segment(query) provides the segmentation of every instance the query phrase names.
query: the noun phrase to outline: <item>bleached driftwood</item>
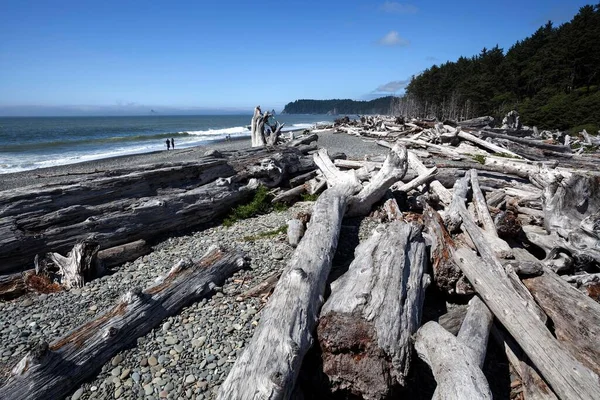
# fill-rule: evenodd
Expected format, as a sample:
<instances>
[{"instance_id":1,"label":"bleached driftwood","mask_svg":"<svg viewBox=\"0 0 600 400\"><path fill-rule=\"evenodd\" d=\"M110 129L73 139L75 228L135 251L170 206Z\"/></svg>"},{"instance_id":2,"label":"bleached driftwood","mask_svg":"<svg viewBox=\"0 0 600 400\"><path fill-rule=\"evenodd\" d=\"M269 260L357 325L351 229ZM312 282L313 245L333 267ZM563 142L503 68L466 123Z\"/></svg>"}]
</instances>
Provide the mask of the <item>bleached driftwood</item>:
<instances>
[{"instance_id":1,"label":"bleached driftwood","mask_svg":"<svg viewBox=\"0 0 600 400\"><path fill-rule=\"evenodd\" d=\"M416 333L415 348L419 357L425 361L431 368L437 383L434 399L460 400L465 399L493 399L486 377L473 359L472 351L458 339L435 322L431 321L423 325Z\"/></svg>"},{"instance_id":2,"label":"bleached driftwood","mask_svg":"<svg viewBox=\"0 0 600 400\"><path fill-rule=\"evenodd\" d=\"M464 248L457 248L452 251L453 258L465 274L495 316L515 339L542 374L558 396L563 398L594 399L600 391L600 377L575 359L552 335L541 320L532 312L523 312L523 304L528 310L527 301L511 286L507 284L503 270L495 263L482 262L471 250ZM492 250L484 243L476 243L480 253L492 254Z\"/></svg>"},{"instance_id":3,"label":"bleached driftwood","mask_svg":"<svg viewBox=\"0 0 600 400\"><path fill-rule=\"evenodd\" d=\"M600 305L587 296L571 286L552 271L545 269L544 273L540 276L527 279L523 281L541 308L546 312L553 322L554 332L557 338L572 355L585 365L600 375Z\"/></svg>"},{"instance_id":4,"label":"bleached driftwood","mask_svg":"<svg viewBox=\"0 0 600 400\"><path fill-rule=\"evenodd\" d=\"M537 148L556 152L561 153L571 153L572 151L569 146L549 144L542 141L528 139L522 138L512 135L507 135L489 131L483 130L480 133L481 137L485 138L487 137L506 140L524 145L530 148Z\"/></svg>"},{"instance_id":5,"label":"bleached driftwood","mask_svg":"<svg viewBox=\"0 0 600 400\"><path fill-rule=\"evenodd\" d=\"M406 173L408 167L407 152L406 147L399 145L395 145L391 150L379 172L374 175L371 179L351 200L348 209L348 216L368 215L374 203L380 200L391 185L400 180Z\"/></svg>"},{"instance_id":6,"label":"bleached driftwood","mask_svg":"<svg viewBox=\"0 0 600 400\"><path fill-rule=\"evenodd\" d=\"M460 130L457 132L457 136L462 139L467 140L480 146L495 153L504 153L519 158L523 158L515 153L507 149L486 141L479 138L469 133Z\"/></svg>"},{"instance_id":7,"label":"bleached driftwood","mask_svg":"<svg viewBox=\"0 0 600 400\"><path fill-rule=\"evenodd\" d=\"M65 336L49 344L44 342L39 344L36 349L24 357L12 370L12 375L4 386L0 388L0 398L16 400L23 399L50 399L63 398L75 387L93 374L103 364L137 338L147 333L165 318L178 312L182 307L211 293L215 285L220 285L227 277L244 266L244 258L239 251L225 252L217 248L211 248L202 259L195 263L181 260L159 283L143 291L136 289L126 294L118 304L98 317L75 329Z\"/></svg>"},{"instance_id":8,"label":"bleached driftwood","mask_svg":"<svg viewBox=\"0 0 600 400\"><path fill-rule=\"evenodd\" d=\"M424 354L426 362L436 362L435 357L439 357L447 363L445 351L453 355L456 362L452 369L458 367L458 371L453 371L430 364L438 382L438 386L434 392L433 399L461 399L465 392L476 393L480 391L490 392L489 386L486 379L480 380L482 373L482 368L485 358L488 340L493 318L492 314L483 302L476 295L469 303L467 312L456 338L459 345L462 345L462 351L456 352L454 348L426 348L425 343L419 343L425 350ZM468 376L477 377L472 381L463 377L455 381L455 373L463 373L465 369L470 369ZM458 387L454 385L469 385L469 388ZM449 344L447 342L443 342L437 346ZM453 339L448 341L452 344L456 344ZM436 346L431 341L428 346ZM440 332L440 336L447 336Z\"/></svg>"},{"instance_id":9,"label":"bleached driftwood","mask_svg":"<svg viewBox=\"0 0 600 400\"><path fill-rule=\"evenodd\" d=\"M397 191L399 191L407 193L432 180L437 173L437 166L432 168L428 169L426 173L419 175L410 181L404 184L400 182L393 185L391 189Z\"/></svg>"},{"instance_id":10,"label":"bleached driftwood","mask_svg":"<svg viewBox=\"0 0 600 400\"><path fill-rule=\"evenodd\" d=\"M296 247L299 243L305 232L305 228L303 222L297 219L292 219L287 222L287 232L288 242L292 247Z\"/></svg>"},{"instance_id":11,"label":"bleached driftwood","mask_svg":"<svg viewBox=\"0 0 600 400\"><path fill-rule=\"evenodd\" d=\"M278 272L273 274L268 277L263 281L236 297L236 300L241 301L250 297L254 297L267 294L272 291L280 277L281 273Z\"/></svg>"},{"instance_id":12,"label":"bleached driftwood","mask_svg":"<svg viewBox=\"0 0 600 400\"><path fill-rule=\"evenodd\" d=\"M569 250L573 252L573 256L580 258L590 258L600 263L600 180L596 177L574 174L565 178L556 175L545 178L548 182L543 194L544 221L547 232L555 232L561 237L566 240L569 246Z\"/></svg>"},{"instance_id":13,"label":"bleached driftwood","mask_svg":"<svg viewBox=\"0 0 600 400\"><path fill-rule=\"evenodd\" d=\"M478 218L481 223L484 230L497 237L496 227L494 222L489 211L487 203L481 191L479 184L478 177L478 173L476 169L472 169L470 172L471 185L473 194L473 202Z\"/></svg>"},{"instance_id":14,"label":"bleached driftwood","mask_svg":"<svg viewBox=\"0 0 600 400\"><path fill-rule=\"evenodd\" d=\"M248 185L252 179L258 179L266 186L277 186L285 174L300 173L314 168L314 162L292 148L279 148L275 151L255 149L236 152L235 157L225 158L205 157L193 162L146 165L133 170L126 169L92 174L76 181L69 180L45 186L32 186L0 191L0 274L30 268L36 254L51 252L66 254L79 240L90 239L99 242L101 250L141 239L150 240L167 233L198 227L230 211L233 206L251 196L256 185Z\"/></svg>"},{"instance_id":15,"label":"bleached driftwood","mask_svg":"<svg viewBox=\"0 0 600 400\"><path fill-rule=\"evenodd\" d=\"M145 240L138 240L132 242L102 250L98 252L96 260L103 267L108 268L120 265L126 262L132 261L140 257L149 254L153 249L147 244Z\"/></svg>"},{"instance_id":16,"label":"bleached driftwood","mask_svg":"<svg viewBox=\"0 0 600 400\"><path fill-rule=\"evenodd\" d=\"M82 269L92 268L93 272L98 276L104 274L106 268L110 268L135 259L151 252L151 247L147 245L145 241L141 240L110 248L97 252L94 264ZM0 298L15 298L29 291L36 291L48 288L40 288L35 286L35 276L44 275L43 281L49 284L53 283L50 277L51 273L47 273L38 269L38 275L35 269L26 270L22 273L18 273L2 276L0 276ZM51 289L62 289L62 286L55 285ZM83 257L83 261L90 258ZM91 275L87 278L93 278ZM38 264L40 262L38 256Z\"/></svg>"},{"instance_id":17,"label":"bleached driftwood","mask_svg":"<svg viewBox=\"0 0 600 400\"><path fill-rule=\"evenodd\" d=\"M469 188L469 183L470 177L467 173L464 177L457 179L454 185L453 190L452 200L444 218L445 225L450 233L458 232L462 223L462 218L460 212L460 208L465 206L466 199Z\"/></svg>"},{"instance_id":18,"label":"bleached driftwood","mask_svg":"<svg viewBox=\"0 0 600 400\"><path fill-rule=\"evenodd\" d=\"M418 226L396 220L387 225L380 225L365 242L361 243L355 250L355 257L347 272L331 285L331 295L323 307L317 332L322 352L323 370L328 377L334 391L339 389L349 391L366 399L383 399L394 385L403 385L408 374L411 359L412 345L411 336L420 324L423 301L429 278L424 272L426 267L426 256L425 245Z\"/></svg>"},{"instance_id":19,"label":"bleached driftwood","mask_svg":"<svg viewBox=\"0 0 600 400\"><path fill-rule=\"evenodd\" d=\"M321 151L315 155L315 160L325 174L331 187L321 194L314 206L310 224L281 277L267 305L262 312L261 319L250 342L235 363L219 391L218 399L251 399L288 398L291 394L304 356L312 344L312 332L316 324L318 311L322 303L326 282L337 245L341 223L351 196L359 190L361 185L352 173L339 173L325 152Z\"/></svg>"},{"instance_id":20,"label":"bleached driftwood","mask_svg":"<svg viewBox=\"0 0 600 400\"><path fill-rule=\"evenodd\" d=\"M441 202L445 205L449 205L452 200L452 196L450 192L437 180L430 181L430 187L433 192L437 195ZM409 167L413 170L419 175L425 174L428 172L428 168L423 164L419 158L413 151L408 151L408 161Z\"/></svg>"},{"instance_id":21,"label":"bleached driftwood","mask_svg":"<svg viewBox=\"0 0 600 400\"><path fill-rule=\"evenodd\" d=\"M488 340L493 319L493 315L491 312L478 296L474 296L469 303L468 310L457 336L458 340L464 344L472 352L472 358L478 367L482 369L486 354Z\"/></svg>"},{"instance_id":22,"label":"bleached driftwood","mask_svg":"<svg viewBox=\"0 0 600 400\"><path fill-rule=\"evenodd\" d=\"M58 253L47 253L41 257L35 256L35 266L36 274L41 274L52 269L54 274L59 275L61 285L66 289L82 287L86 281L89 281L91 277L97 274L97 268L96 257L100 246L98 243L90 240L83 240L76 244L66 257Z\"/></svg>"},{"instance_id":23,"label":"bleached driftwood","mask_svg":"<svg viewBox=\"0 0 600 400\"><path fill-rule=\"evenodd\" d=\"M252 147L259 147L267 145L272 146L276 144L282 129L285 124L276 123L276 126L270 128L270 133L267 135L265 124L267 126L269 118L274 115L269 112L262 113L259 105L255 108L251 123L251 143Z\"/></svg>"},{"instance_id":24,"label":"bleached driftwood","mask_svg":"<svg viewBox=\"0 0 600 400\"><path fill-rule=\"evenodd\" d=\"M473 203L479 219L483 226L484 234L489 237L486 239L492 244L495 254L501 258L513 258L511 248L504 240L500 239L497 232L496 225L490 214L488 207L479 185L477 170L474 169L470 171L470 177L473 196Z\"/></svg>"}]
</instances>

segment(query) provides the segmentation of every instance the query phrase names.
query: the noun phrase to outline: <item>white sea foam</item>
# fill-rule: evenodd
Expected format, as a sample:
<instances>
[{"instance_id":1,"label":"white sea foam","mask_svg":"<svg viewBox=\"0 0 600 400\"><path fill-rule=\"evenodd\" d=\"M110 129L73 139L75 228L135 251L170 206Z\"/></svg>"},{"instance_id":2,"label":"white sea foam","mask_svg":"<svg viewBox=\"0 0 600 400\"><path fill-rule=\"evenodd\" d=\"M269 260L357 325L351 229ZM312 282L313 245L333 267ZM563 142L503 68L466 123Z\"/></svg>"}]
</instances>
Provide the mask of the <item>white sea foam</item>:
<instances>
[{"instance_id":1,"label":"white sea foam","mask_svg":"<svg viewBox=\"0 0 600 400\"><path fill-rule=\"evenodd\" d=\"M220 129L211 129L199 131L187 131L181 133L186 133L190 135L209 136L217 135L238 134L247 133L251 132L244 126L238 126L240 127L235 127Z\"/></svg>"}]
</instances>

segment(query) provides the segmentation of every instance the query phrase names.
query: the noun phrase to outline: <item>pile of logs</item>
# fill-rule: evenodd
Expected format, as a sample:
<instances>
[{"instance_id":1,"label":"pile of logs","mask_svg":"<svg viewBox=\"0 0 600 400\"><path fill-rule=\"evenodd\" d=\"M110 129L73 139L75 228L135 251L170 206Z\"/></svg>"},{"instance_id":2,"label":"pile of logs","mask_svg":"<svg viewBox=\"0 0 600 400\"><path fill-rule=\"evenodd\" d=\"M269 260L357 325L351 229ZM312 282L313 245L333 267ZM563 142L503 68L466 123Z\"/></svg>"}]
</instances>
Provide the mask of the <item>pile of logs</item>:
<instances>
[{"instance_id":1,"label":"pile of logs","mask_svg":"<svg viewBox=\"0 0 600 400\"><path fill-rule=\"evenodd\" d=\"M310 216L288 222L289 243L296 249L282 274L273 276L253 292L275 286L253 335L220 388L218 399L260 399L301 397L303 388L296 382L311 346L319 348L320 369L312 373L325 375L329 391L366 399L384 399L407 385L417 357L429 366L437 384L433 398L464 399L492 399L492 390L482 368L491 337L505 353L518 380L516 399L597 399L600 392L600 226L600 161L595 153L576 154L571 147L573 140L563 133L541 140L538 130L522 128L513 113L501 129L488 128L489 118L460 124L423 121L408 122L391 117L362 117L357 121L340 121L334 130L376 139L390 151L385 159L352 160L316 147L313 134L289 141L287 146L254 149L226 157L217 153L195 163L174 164L93 177L81 184L0 192L0 269L10 273L26 265L36 266L28 274L60 275L64 287L79 286L95 270L103 251L165 232L201 227L244 198L259 182L273 189L276 201L294 202L304 193L319 194ZM0 390L0 398L62 397L124 346L188 303L203 296L244 264L241 252L213 249L200 262L183 261L153 287L128 293L114 308L51 344L42 343L13 369L13 375ZM356 249L348 270L327 287L344 217L379 217L380 225ZM456 321L457 315L426 317L423 312L428 296L440 296L447 302L468 303L454 331L445 321ZM585 133L579 141L595 148L596 139ZM67 368L78 364L78 373L71 376Z\"/></svg>"},{"instance_id":2,"label":"pile of logs","mask_svg":"<svg viewBox=\"0 0 600 400\"><path fill-rule=\"evenodd\" d=\"M491 389L482 369L490 336L500 344L518 377L519 398L595 399L600 391L600 306L592 297L600 275L600 179L596 155L575 155L565 143L518 136L519 122L501 132L491 129L477 132L465 126L425 122L398 123L390 118L367 118L347 123L339 122L334 129L363 136L387 139L379 143L392 151L386 160L332 160L321 151L314 158L320 170L304 175L306 192L324 182L327 188L316 201L310 223L262 314L255 334L220 389L219 399L291 398L303 390L295 384L308 348L317 345L328 390L367 399L383 399L406 384L414 352L429 366L438 384L433 398L493 398ZM343 216L368 215L375 207L383 222L356 250L354 260L345 273L333 282L326 300L324 287ZM435 321L423 322L423 305L429 284L433 292L442 293L448 301L471 301L456 337ZM388 198L384 203L369 201L365 193L378 193L377 199ZM279 199L292 194L286 190Z\"/></svg>"}]
</instances>

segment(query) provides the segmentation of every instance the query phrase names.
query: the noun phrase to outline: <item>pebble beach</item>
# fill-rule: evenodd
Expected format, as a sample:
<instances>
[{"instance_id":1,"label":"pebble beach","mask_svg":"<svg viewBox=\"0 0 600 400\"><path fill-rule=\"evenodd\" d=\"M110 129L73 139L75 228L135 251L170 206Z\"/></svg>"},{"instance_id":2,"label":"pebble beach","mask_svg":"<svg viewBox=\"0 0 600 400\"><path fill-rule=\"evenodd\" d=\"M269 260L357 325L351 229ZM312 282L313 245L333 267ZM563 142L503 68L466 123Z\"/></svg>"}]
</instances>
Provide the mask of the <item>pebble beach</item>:
<instances>
[{"instance_id":1,"label":"pebble beach","mask_svg":"<svg viewBox=\"0 0 600 400\"><path fill-rule=\"evenodd\" d=\"M294 249L287 244L285 233L280 233L288 220L311 208L312 202L300 202L288 209L237 222L231 227L217 226L168 239L156 245L152 253L114 269L111 274L87 283L83 288L51 294L30 294L11 301L0 301L0 384L4 381L10 368L41 340L52 342L92 318L96 317L115 304L122 295L135 287L145 288L152 285L156 278L165 274L182 258L197 260L214 244L230 248L241 248L251 261L249 267L235 274L211 297L190 305L178 314L167 319L146 335L137 339L128 350L122 351L99 369L97 376L75 390L69 399L212 399L238 356L250 339L259 320L264 301L256 296L240 300L239 295L283 269ZM143 164L176 162L193 160L211 149L227 151L249 147L250 140L242 139L198 147L106 159L43 169L0 175L0 191L29 185L48 184L75 179L91 171L134 167ZM367 155L375 156L387 153L387 149L348 135L320 133L318 144L332 152L345 152L349 158L362 159ZM367 236L377 222L366 218L360 221L351 221L343 228L334 268L344 265L352 254L358 238Z\"/></svg>"}]
</instances>

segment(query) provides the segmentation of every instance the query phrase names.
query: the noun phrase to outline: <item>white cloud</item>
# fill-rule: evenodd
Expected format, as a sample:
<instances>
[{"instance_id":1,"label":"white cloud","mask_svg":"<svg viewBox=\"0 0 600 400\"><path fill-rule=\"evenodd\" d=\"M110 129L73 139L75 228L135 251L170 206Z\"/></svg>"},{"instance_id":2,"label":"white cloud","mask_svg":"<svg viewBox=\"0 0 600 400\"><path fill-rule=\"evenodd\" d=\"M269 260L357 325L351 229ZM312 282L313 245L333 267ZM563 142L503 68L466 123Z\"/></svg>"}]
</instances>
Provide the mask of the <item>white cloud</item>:
<instances>
[{"instance_id":1,"label":"white cloud","mask_svg":"<svg viewBox=\"0 0 600 400\"><path fill-rule=\"evenodd\" d=\"M409 41L401 37L397 31L391 31L388 33L378 41L379 44L385 46L407 46L411 43Z\"/></svg>"},{"instance_id":2,"label":"white cloud","mask_svg":"<svg viewBox=\"0 0 600 400\"><path fill-rule=\"evenodd\" d=\"M375 91L376 92L394 93L400 91L398 90L404 89L409 82L411 80L406 80L392 81L385 84L379 86Z\"/></svg>"},{"instance_id":3,"label":"white cloud","mask_svg":"<svg viewBox=\"0 0 600 400\"><path fill-rule=\"evenodd\" d=\"M387 13L402 14L414 14L418 12L418 8L411 4L387 1L378 8L382 11Z\"/></svg>"}]
</instances>

